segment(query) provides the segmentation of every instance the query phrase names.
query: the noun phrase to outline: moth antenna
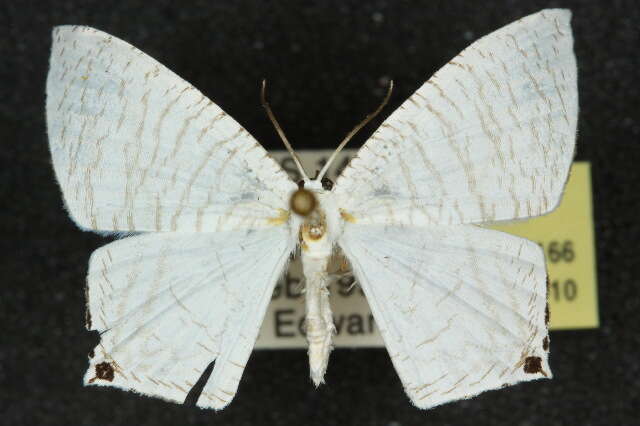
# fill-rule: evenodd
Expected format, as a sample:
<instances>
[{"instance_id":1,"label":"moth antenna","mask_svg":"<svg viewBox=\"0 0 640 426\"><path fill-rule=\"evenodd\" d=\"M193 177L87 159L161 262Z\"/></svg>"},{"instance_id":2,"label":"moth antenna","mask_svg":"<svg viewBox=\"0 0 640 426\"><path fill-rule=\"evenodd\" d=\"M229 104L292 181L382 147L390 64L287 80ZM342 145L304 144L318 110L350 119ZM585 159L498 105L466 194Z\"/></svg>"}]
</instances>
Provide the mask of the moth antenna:
<instances>
[{"instance_id":1,"label":"moth antenna","mask_svg":"<svg viewBox=\"0 0 640 426\"><path fill-rule=\"evenodd\" d=\"M295 163L304 181L308 182L310 180L305 172L297 155L290 144L277 120L271 109L269 104L266 99L266 79L263 78L261 88L261 102L267 113L267 114L276 130Z\"/></svg>"},{"instance_id":2,"label":"moth antenna","mask_svg":"<svg viewBox=\"0 0 640 426\"><path fill-rule=\"evenodd\" d=\"M354 135L361 129L366 125L375 117L376 117L385 106L390 98L393 88L393 80L390 80L388 90L386 95L382 102L377 109L373 112L367 115L363 121L361 122L350 131L342 141L326 163L316 178L316 179L321 181L324 176L328 170L330 166L335 159L339 153Z\"/></svg>"}]
</instances>

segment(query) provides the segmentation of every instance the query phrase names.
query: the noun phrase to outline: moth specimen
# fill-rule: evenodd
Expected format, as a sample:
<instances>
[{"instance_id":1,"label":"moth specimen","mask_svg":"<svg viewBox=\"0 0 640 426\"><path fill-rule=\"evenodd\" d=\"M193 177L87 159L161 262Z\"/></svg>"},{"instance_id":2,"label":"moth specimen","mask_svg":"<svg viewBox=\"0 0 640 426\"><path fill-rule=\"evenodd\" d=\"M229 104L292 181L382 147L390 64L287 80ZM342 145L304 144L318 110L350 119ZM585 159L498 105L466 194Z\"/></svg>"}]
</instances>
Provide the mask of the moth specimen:
<instances>
[{"instance_id":1,"label":"moth specimen","mask_svg":"<svg viewBox=\"0 0 640 426\"><path fill-rule=\"evenodd\" d=\"M312 180L300 167L303 180L295 184L245 129L188 83L139 50L117 38L88 27L66 26L55 28L47 86L47 123L54 168L70 215L81 228L98 232L133 233L96 250L91 257L87 281L87 328L101 332L84 379L86 384L117 387L182 403L209 364L216 363L197 401L197 406L222 409L234 398L276 282L293 254L299 253L303 261L307 309L306 323L311 376L316 385L324 381L334 328L328 297L328 258L338 250L345 256L364 291L404 389L416 406L426 408L521 381L549 377L545 262L541 248L531 241L478 226L490 222L523 219L548 213L558 206L573 158L578 110L576 70L569 10L543 10L479 39L448 63L387 118L332 186L324 177L330 163Z\"/></svg>"}]
</instances>

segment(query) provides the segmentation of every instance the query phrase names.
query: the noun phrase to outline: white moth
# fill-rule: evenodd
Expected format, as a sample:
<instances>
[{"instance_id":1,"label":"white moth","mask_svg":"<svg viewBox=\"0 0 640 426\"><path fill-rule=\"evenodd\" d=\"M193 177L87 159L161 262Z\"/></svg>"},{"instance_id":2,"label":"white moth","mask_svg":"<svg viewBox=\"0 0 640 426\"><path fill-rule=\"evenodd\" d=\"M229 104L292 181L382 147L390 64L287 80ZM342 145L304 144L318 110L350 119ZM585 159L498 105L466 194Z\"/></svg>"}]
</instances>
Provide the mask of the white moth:
<instances>
[{"instance_id":1,"label":"white moth","mask_svg":"<svg viewBox=\"0 0 640 426\"><path fill-rule=\"evenodd\" d=\"M548 213L559 203L573 157L578 112L576 74L569 10L545 10L511 24L475 42L434 75L382 124L330 189L321 183L330 161L317 177L296 185L248 132L195 88L139 50L114 37L89 27L66 26L55 28L47 87L47 116L51 155L67 208L79 227L101 232L136 233L97 249L91 257L87 281L88 329L101 332L101 341L92 353L84 384L111 386L181 402L213 360L215 365L196 405L220 410L232 400L251 352L274 287L292 254L300 247L306 280L307 330L311 376L316 385L324 381L334 328L328 298L328 259L339 249L349 260L358 283L362 286L403 386L415 406L426 408L518 382L552 376L548 362L545 262L541 248L531 241L477 226L490 222L527 218Z\"/></svg>"}]
</instances>

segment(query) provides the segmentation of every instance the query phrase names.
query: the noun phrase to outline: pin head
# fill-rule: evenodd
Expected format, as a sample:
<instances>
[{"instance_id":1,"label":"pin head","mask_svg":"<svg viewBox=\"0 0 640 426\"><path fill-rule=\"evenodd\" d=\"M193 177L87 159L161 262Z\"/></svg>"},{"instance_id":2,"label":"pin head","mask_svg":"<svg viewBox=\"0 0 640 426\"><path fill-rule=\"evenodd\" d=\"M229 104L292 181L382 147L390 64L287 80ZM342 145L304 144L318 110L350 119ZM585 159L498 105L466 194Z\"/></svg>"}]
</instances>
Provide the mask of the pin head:
<instances>
[{"instance_id":1,"label":"pin head","mask_svg":"<svg viewBox=\"0 0 640 426\"><path fill-rule=\"evenodd\" d=\"M292 211L301 216L307 216L315 210L317 203L316 197L312 192L308 190L303 187L299 187L291 196L290 201L290 207Z\"/></svg>"}]
</instances>

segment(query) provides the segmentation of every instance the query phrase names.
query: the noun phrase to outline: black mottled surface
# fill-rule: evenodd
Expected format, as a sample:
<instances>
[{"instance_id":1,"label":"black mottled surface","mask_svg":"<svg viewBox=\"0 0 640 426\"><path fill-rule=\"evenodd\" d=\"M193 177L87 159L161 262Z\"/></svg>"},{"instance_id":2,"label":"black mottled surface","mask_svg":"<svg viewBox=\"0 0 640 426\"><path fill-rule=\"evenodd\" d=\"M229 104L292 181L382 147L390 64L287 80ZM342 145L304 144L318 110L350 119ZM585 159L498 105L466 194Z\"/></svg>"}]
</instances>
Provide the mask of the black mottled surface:
<instances>
[{"instance_id":1,"label":"black mottled surface","mask_svg":"<svg viewBox=\"0 0 640 426\"><path fill-rule=\"evenodd\" d=\"M258 2L200 1L4 1L0 2L0 168L2 247L0 295L0 423L8 425L259 424L368 425L456 424L556 425L637 424L640 389L639 279L640 93L637 81L640 74L640 7L636 1L393 1ZM305 351L266 351L253 354L234 402L222 412L203 411L106 388L83 388L80 381L87 365L86 356L98 337L84 330L84 278L90 253L106 239L78 230L65 213L51 167L45 131L44 89L52 26L67 23L92 25L127 40L167 65L212 98L269 148L281 147L258 101L258 81L264 76L269 77L271 102L295 147L331 147L381 99L387 77L393 77L397 88L384 115L389 113L438 68L476 38L539 9L553 6L570 7L574 12L574 27L579 65L581 108L578 158L592 160L601 322L598 330L552 332L552 362L555 380L532 382L424 412L411 406L384 350L336 350L332 355L326 384L316 391L309 381ZM375 124L361 133L352 144L357 147L371 132Z\"/></svg>"}]
</instances>

